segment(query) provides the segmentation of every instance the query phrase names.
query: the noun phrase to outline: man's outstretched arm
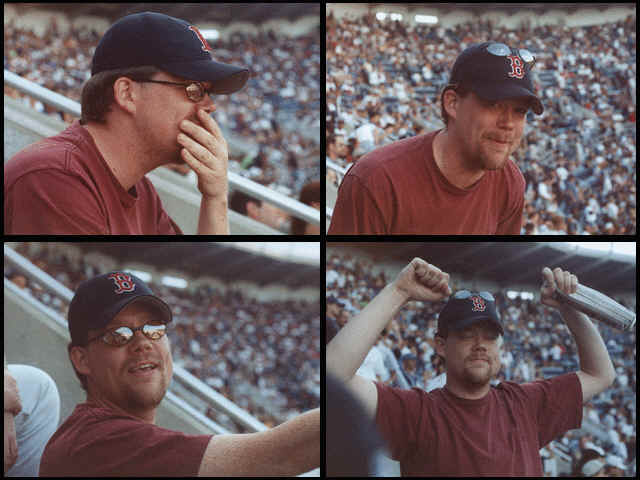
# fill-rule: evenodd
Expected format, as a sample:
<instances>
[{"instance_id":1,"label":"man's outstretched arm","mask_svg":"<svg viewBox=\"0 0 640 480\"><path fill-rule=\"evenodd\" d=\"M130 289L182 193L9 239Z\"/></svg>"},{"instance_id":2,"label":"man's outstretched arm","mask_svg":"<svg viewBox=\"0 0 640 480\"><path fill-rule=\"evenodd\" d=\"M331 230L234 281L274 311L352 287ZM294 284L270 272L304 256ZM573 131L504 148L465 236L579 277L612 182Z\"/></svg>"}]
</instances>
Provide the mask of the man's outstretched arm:
<instances>
[{"instance_id":1,"label":"man's outstretched arm","mask_svg":"<svg viewBox=\"0 0 640 480\"><path fill-rule=\"evenodd\" d=\"M304 413L272 429L257 433L220 435L212 437L206 449L197 476L296 476L320 466L320 408Z\"/></svg>"}]
</instances>

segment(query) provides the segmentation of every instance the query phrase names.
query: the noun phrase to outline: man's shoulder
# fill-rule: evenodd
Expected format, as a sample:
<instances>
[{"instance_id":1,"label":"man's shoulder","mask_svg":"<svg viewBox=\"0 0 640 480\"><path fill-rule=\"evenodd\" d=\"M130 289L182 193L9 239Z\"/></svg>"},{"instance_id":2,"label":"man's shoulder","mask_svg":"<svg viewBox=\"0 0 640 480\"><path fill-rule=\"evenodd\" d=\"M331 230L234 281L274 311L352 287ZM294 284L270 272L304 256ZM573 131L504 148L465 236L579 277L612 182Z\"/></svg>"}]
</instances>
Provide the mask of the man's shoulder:
<instances>
[{"instance_id":1,"label":"man's shoulder","mask_svg":"<svg viewBox=\"0 0 640 480\"><path fill-rule=\"evenodd\" d=\"M82 160L86 156L84 143L78 129L82 127L75 123L55 136L47 137L25 147L8 160L5 166L5 184L10 183L24 176L45 170L72 173L78 173Z\"/></svg>"},{"instance_id":2,"label":"man's shoulder","mask_svg":"<svg viewBox=\"0 0 640 480\"><path fill-rule=\"evenodd\" d=\"M417 161L422 161L429 152L436 132L429 133L420 135L399 140L380 147L368 153L359 159L349 171L347 175L353 175L360 178L364 178L384 172L388 173L400 170L405 171L409 166Z\"/></svg>"}]
</instances>

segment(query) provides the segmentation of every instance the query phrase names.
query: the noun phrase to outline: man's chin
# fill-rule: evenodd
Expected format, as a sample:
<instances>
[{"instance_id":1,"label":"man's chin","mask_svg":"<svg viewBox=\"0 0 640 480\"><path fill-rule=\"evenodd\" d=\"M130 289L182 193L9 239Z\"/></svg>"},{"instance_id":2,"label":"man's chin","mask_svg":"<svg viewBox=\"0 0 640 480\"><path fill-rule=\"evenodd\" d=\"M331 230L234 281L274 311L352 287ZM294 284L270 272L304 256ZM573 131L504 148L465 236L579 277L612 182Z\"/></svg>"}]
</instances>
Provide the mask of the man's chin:
<instances>
[{"instance_id":1,"label":"man's chin","mask_svg":"<svg viewBox=\"0 0 640 480\"><path fill-rule=\"evenodd\" d=\"M491 378L490 371L487 367L486 369L479 368L465 370L465 378L468 383L476 386L485 385L490 382Z\"/></svg>"},{"instance_id":2,"label":"man's chin","mask_svg":"<svg viewBox=\"0 0 640 480\"><path fill-rule=\"evenodd\" d=\"M127 395L127 404L133 411L142 411L155 408L160 404L166 392L161 388L163 387L157 385L152 387L153 391L152 392L146 391L129 391Z\"/></svg>"}]
</instances>

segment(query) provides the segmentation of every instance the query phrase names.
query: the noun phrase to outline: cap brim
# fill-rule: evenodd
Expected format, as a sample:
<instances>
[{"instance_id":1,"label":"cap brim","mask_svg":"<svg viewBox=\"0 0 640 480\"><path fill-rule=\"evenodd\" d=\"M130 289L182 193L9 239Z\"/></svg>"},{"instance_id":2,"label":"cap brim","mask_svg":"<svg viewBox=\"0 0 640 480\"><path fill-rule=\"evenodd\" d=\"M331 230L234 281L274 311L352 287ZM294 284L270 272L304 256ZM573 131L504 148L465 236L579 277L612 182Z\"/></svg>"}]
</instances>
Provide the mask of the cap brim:
<instances>
[{"instance_id":1,"label":"cap brim","mask_svg":"<svg viewBox=\"0 0 640 480\"><path fill-rule=\"evenodd\" d=\"M511 84L505 85L495 84L493 85L479 85L475 87L474 92L486 100L495 101L519 98L526 98L530 103L531 108L534 113L538 115L543 114L544 108L539 98L526 89L526 88Z\"/></svg>"},{"instance_id":2,"label":"cap brim","mask_svg":"<svg viewBox=\"0 0 640 480\"><path fill-rule=\"evenodd\" d=\"M172 74L191 80L211 82L213 86L209 93L220 94L230 94L242 89L248 80L250 75L249 69L228 64L207 60L193 62L159 65L160 68Z\"/></svg>"}]
</instances>

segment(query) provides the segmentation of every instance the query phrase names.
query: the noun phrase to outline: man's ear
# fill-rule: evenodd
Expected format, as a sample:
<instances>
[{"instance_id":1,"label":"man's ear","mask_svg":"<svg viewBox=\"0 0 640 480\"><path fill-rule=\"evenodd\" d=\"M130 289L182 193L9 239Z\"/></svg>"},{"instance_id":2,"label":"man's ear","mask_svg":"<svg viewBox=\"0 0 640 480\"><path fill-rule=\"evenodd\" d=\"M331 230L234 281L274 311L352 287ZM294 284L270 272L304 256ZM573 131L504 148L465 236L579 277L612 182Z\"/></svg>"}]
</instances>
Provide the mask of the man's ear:
<instances>
[{"instance_id":1,"label":"man's ear","mask_svg":"<svg viewBox=\"0 0 640 480\"><path fill-rule=\"evenodd\" d=\"M446 112L449 117L455 119L457 114L457 109L459 98L458 93L453 89L447 89L443 94L443 104Z\"/></svg>"},{"instance_id":2,"label":"man's ear","mask_svg":"<svg viewBox=\"0 0 640 480\"><path fill-rule=\"evenodd\" d=\"M136 105L140 100L140 92L138 86L134 81L127 77L119 77L114 83L113 87L114 93L114 97L116 104L129 113L134 113L136 109Z\"/></svg>"},{"instance_id":3,"label":"man's ear","mask_svg":"<svg viewBox=\"0 0 640 480\"><path fill-rule=\"evenodd\" d=\"M439 335L434 336L435 346L436 353L444 359L446 360L445 347L446 341L447 340Z\"/></svg>"},{"instance_id":4,"label":"man's ear","mask_svg":"<svg viewBox=\"0 0 640 480\"><path fill-rule=\"evenodd\" d=\"M87 376L90 375L91 372L89 364L88 353L87 349L84 347L69 344L68 349L69 357L75 369L80 373Z\"/></svg>"}]
</instances>

